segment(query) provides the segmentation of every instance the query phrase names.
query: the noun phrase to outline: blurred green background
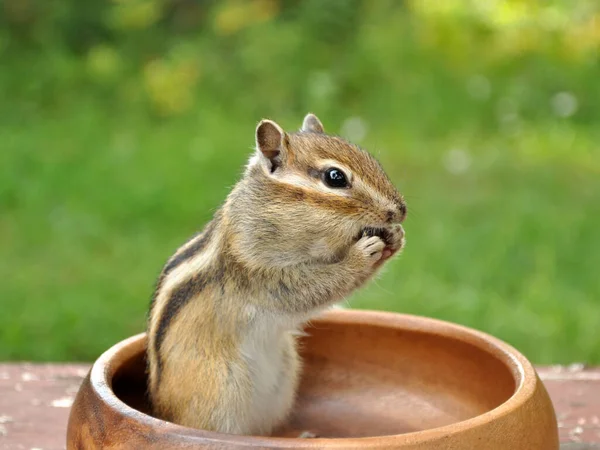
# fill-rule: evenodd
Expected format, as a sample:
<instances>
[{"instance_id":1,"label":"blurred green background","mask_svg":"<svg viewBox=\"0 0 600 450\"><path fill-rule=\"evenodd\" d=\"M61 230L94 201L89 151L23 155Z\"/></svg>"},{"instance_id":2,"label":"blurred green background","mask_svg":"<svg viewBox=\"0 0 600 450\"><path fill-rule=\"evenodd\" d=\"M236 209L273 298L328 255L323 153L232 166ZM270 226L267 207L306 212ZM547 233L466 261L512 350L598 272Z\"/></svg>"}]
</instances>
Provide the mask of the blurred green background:
<instances>
[{"instance_id":1,"label":"blurred green background","mask_svg":"<svg viewBox=\"0 0 600 450\"><path fill-rule=\"evenodd\" d=\"M511 343L537 363L600 362L600 5L596 0L414 1L255 0L239 1L163 0L2 0L0 16L0 360L93 360L114 342L143 330L152 287L163 263L182 242L202 227L239 177L252 148L256 123L267 116L291 131L298 128L305 113L316 112L328 131L350 138L376 154L408 200L407 246L403 256L389 264L381 278L351 298L351 307L391 310L445 319L483 330Z\"/></svg>"}]
</instances>

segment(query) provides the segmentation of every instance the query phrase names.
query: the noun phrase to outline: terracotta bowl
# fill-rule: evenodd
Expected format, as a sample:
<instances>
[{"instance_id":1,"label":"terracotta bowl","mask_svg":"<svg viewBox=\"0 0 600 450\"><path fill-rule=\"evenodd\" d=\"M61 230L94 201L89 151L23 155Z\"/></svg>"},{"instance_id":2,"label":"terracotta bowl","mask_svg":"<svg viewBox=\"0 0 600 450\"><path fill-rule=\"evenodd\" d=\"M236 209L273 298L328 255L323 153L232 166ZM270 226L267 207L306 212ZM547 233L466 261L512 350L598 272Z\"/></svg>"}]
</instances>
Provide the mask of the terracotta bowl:
<instances>
[{"instance_id":1,"label":"terracotta bowl","mask_svg":"<svg viewBox=\"0 0 600 450\"><path fill-rule=\"evenodd\" d=\"M490 336L461 326L426 318L380 312L337 310L326 313L309 325L301 346L305 365L297 402L288 423L272 437L236 436L182 427L150 416L144 394L146 386L144 352L146 343L145 334L137 335L115 345L96 361L80 389L71 412L67 433L68 449L130 448L135 449L282 449L287 448L384 449L555 450L559 448L555 412L545 389L531 364L512 347ZM307 429L320 437L302 440L296 436Z\"/></svg>"}]
</instances>

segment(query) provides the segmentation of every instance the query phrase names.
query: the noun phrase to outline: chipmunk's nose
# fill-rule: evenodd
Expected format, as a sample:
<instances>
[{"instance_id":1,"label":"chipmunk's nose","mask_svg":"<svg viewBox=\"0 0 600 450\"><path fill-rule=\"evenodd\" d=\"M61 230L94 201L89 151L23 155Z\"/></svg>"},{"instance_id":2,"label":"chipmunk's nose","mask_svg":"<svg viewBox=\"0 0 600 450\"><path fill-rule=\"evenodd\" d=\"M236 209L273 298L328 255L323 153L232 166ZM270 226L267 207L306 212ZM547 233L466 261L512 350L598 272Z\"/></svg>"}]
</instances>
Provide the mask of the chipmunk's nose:
<instances>
[{"instance_id":1,"label":"chipmunk's nose","mask_svg":"<svg viewBox=\"0 0 600 450\"><path fill-rule=\"evenodd\" d=\"M388 210L387 215L387 219L388 223L402 223L407 215L407 208L405 203L402 201L397 203L397 209L393 210Z\"/></svg>"}]
</instances>

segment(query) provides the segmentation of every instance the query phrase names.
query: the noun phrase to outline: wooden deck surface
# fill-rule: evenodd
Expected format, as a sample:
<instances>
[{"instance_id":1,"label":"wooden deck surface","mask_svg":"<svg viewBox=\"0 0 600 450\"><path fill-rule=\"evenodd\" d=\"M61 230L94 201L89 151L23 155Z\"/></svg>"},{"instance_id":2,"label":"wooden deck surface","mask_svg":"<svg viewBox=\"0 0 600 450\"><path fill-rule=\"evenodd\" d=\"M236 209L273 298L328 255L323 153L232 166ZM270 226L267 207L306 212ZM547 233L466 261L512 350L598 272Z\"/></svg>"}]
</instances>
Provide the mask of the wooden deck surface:
<instances>
[{"instance_id":1,"label":"wooden deck surface","mask_svg":"<svg viewBox=\"0 0 600 450\"><path fill-rule=\"evenodd\" d=\"M90 366L85 364L23 364L0 364L0 450L58 450L65 449L65 430L70 407L80 384ZM555 406L562 445L561 450L573 450L600 449L600 368L587 368L577 365L566 367L538 367L538 371L548 390Z\"/></svg>"}]
</instances>

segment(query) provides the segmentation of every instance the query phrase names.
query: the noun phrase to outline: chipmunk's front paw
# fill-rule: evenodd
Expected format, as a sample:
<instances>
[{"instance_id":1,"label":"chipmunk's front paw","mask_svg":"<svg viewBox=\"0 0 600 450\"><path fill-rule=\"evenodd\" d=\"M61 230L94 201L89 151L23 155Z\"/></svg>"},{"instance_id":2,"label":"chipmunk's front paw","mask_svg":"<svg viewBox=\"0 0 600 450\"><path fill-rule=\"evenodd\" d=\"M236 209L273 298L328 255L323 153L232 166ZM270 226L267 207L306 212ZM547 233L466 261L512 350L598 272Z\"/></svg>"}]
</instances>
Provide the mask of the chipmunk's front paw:
<instances>
[{"instance_id":1,"label":"chipmunk's front paw","mask_svg":"<svg viewBox=\"0 0 600 450\"><path fill-rule=\"evenodd\" d=\"M390 227L389 237L389 241L390 239L389 245L391 249L394 253L399 250L403 248L405 244L405 233L401 224L395 224Z\"/></svg>"},{"instance_id":2,"label":"chipmunk's front paw","mask_svg":"<svg viewBox=\"0 0 600 450\"><path fill-rule=\"evenodd\" d=\"M382 257L382 253L385 247L384 241L379 236L362 236L355 245L354 248L360 258L364 260L369 266L374 266Z\"/></svg>"}]
</instances>

